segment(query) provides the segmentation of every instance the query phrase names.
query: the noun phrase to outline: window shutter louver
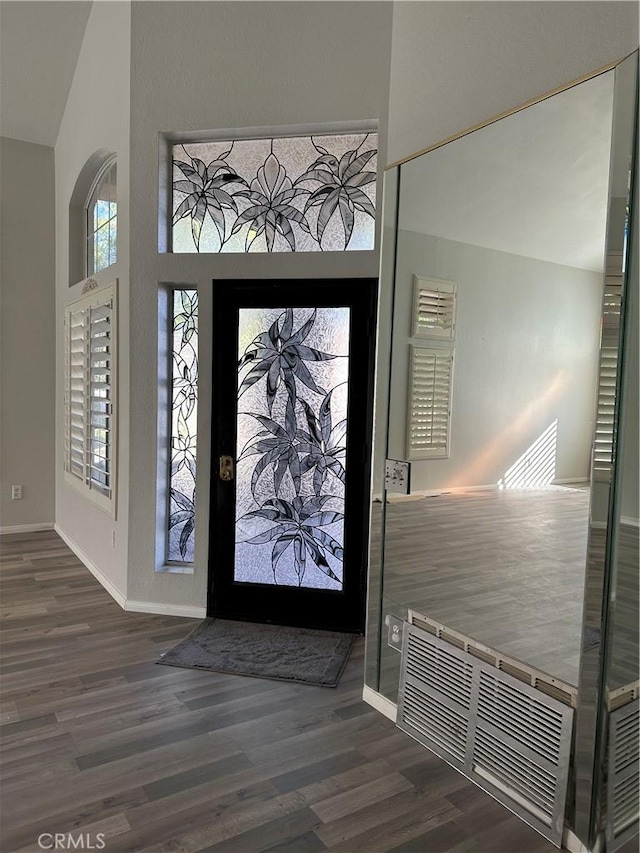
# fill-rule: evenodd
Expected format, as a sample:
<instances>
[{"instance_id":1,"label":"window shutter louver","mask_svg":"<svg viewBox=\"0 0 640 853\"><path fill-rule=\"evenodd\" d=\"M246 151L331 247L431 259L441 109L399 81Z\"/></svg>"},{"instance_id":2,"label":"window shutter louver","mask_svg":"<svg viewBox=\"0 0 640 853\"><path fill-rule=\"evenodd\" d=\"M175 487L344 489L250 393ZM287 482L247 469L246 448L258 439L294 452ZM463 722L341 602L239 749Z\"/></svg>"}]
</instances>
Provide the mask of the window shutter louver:
<instances>
[{"instance_id":1,"label":"window shutter louver","mask_svg":"<svg viewBox=\"0 0 640 853\"><path fill-rule=\"evenodd\" d=\"M453 349L429 349L411 346L409 410L407 441L407 459L446 458L449 454L449 445L451 396L453 369Z\"/></svg>"},{"instance_id":2,"label":"window shutter louver","mask_svg":"<svg viewBox=\"0 0 640 853\"><path fill-rule=\"evenodd\" d=\"M87 336L86 311L81 309L68 312L67 323L67 366L68 372L67 393L68 397L67 416L68 429L67 436L67 471L83 480L86 436L85 401L86 397L86 358Z\"/></svg>"},{"instance_id":3,"label":"window shutter louver","mask_svg":"<svg viewBox=\"0 0 640 853\"><path fill-rule=\"evenodd\" d=\"M621 268L621 256L616 254L608 256L603 302L601 344L598 377L598 390L593 461L594 477L604 480L609 478L612 463L614 428L614 416L616 400L616 379L618 371L618 344L621 310L623 278Z\"/></svg>"},{"instance_id":4,"label":"window shutter louver","mask_svg":"<svg viewBox=\"0 0 640 853\"><path fill-rule=\"evenodd\" d=\"M412 337L433 337L453 339L455 331L456 293L456 282L414 276L414 304Z\"/></svg>"},{"instance_id":5,"label":"window shutter louver","mask_svg":"<svg viewBox=\"0 0 640 853\"><path fill-rule=\"evenodd\" d=\"M72 483L82 489L86 488L102 507L112 509L114 465L114 429L113 416L115 373L114 349L115 335L114 288L112 286L90 293L66 308L65 315L65 360L66 364L65 401L65 469Z\"/></svg>"},{"instance_id":6,"label":"window shutter louver","mask_svg":"<svg viewBox=\"0 0 640 853\"><path fill-rule=\"evenodd\" d=\"M89 436L90 440L88 464L88 477L91 487L96 489L107 497L111 495L110 423L112 411L111 352L112 328L112 300L107 303L90 309L90 355L88 364L91 399L89 422Z\"/></svg>"}]
</instances>

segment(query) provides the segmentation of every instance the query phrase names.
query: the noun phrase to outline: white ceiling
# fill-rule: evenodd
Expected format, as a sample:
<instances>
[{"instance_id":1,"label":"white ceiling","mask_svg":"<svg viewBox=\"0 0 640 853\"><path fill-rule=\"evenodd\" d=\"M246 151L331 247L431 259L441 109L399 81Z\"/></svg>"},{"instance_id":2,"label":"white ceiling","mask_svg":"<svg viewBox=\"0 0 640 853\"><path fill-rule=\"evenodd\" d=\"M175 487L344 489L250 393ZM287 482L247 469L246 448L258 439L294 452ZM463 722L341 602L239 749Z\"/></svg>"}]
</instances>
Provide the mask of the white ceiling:
<instances>
[{"instance_id":1,"label":"white ceiling","mask_svg":"<svg viewBox=\"0 0 640 853\"><path fill-rule=\"evenodd\" d=\"M0 6L0 135L51 147L55 144L92 4L81 0L66 2L31 2L27 0L2 0Z\"/></svg>"},{"instance_id":2,"label":"white ceiling","mask_svg":"<svg viewBox=\"0 0 640 853\"><path fill-rule=\"evenodd\" d=\"M400 228L465 243L585 269L601 270L604 256L613 96L613 72L609 72L403 165Z\"/></svg>"}]
</instances>

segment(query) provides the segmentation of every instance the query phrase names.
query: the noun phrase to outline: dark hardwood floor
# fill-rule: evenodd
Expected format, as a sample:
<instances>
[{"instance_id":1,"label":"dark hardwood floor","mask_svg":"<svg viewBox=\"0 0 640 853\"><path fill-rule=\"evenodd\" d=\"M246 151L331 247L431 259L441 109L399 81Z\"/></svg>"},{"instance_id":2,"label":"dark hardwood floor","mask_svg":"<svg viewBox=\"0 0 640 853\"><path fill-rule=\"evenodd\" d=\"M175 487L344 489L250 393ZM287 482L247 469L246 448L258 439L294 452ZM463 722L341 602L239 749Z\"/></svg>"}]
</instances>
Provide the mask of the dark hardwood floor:
<instances>
[{"instance_id":1,"label":"dark hardwood floor","mask_svg":"<svg viewBox=\"0 0 640 853\"><path fill-rule=\"evenodd\" d=\"M69 833L96 849L102 832L106 853L137 851L225 851L229 853L341 851L414 851L418 853L542 853L556 848L361 701L364 640L359 640L338 689L329 689L154 665L158 656L189 632L194 620L123 612L53 532L5 536L0 541L2 553L2 853L37 851L40 834ZM46 834L44 847L54 843Z\"/></svg>"}]
</instances>

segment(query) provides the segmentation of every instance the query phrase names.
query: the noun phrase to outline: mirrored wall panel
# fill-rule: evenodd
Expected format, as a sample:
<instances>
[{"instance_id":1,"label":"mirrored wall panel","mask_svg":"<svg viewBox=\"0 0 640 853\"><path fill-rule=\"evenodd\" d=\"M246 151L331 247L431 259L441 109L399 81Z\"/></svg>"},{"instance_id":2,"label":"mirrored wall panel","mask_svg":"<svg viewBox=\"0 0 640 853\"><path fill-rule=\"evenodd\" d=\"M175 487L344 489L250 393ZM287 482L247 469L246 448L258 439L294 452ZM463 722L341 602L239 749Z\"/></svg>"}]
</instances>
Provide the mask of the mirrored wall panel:
<instances>
[{"instance_id":1,"label":"mirrored wall panel","mask_svg":"<svg viewBox=\"0 0 640 853\"><path fill-rule=\"evenodd\" d=\"M615 71L609 71L410 161L386 174L385 205L398 194L396 228L385 227L386 252L393 275L385 281L392 317L391 325L381 324L378 399L385 406L386 430L377 428L374 515L380 519L380 542L371 558L383 555L376 615L380 616L379 666L368 654L368 668L385 697L397 698L400 656L387 635L389 622L420 616L433 632L445 631L486 650L506 666L520 667L526 680L540 679L561 690L569 704L577 705L590 505L598 502L594 480L610 477L613 443L612 381L617 379L616 353L601 345L612 313L620 310L620 288L611 272L619 263L625 225L612 195L611 156ZM403 484L384 482L384 461L407 467Z\"/></svg>"},{"instance_id":2,"label":"mirrored wall panel","mask_svg":"<svg viewBox=\"0 0 640 853\"><path fill-rule=\"evenodd\" d=\"M433 744L437 727L432 705L452 690L442 661L424 657L426 648L448 649L472 667L487 666L516 691L521 683L573 715L563 736L564 750L573 731L571 755L553 831L538 814L540 831L559 844L567 824L588 847L611 830L608 850L622 846L637 825L637 785L630 780L628 726L637 724L638 674L638 423L637 259L630 250L634 212L631 197L637 89L637 54L605 72L401 164L386 173L381 299L391 317L380 321L369 618L378 636L367 644L366 684L398 705L399 724ZM514 765L505 758L482 783L502 790ZM534 798L508 806L531 821ZM426 717L411 702L416 689L424 691ZM470 721L468 750L475 751L476 718ZM496 708L505 721L513 710L501 698ZM636 723L614 717L625 706ZM616 766L614 737L618 737L622 765Z\"/></svg>"}]
</instances>

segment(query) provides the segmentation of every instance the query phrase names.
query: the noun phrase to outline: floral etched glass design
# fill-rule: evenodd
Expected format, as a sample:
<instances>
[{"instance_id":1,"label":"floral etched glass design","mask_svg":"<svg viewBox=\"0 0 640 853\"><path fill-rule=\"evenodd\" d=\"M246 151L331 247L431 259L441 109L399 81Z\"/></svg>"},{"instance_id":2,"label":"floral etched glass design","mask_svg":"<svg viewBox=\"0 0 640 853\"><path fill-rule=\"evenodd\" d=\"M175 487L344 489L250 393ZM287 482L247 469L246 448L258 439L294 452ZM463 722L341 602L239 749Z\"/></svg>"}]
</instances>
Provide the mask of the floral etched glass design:
<instances>
[{"instance_id":1,"label":"floral etched glass design","mask_svg":"<svg viewBox=\"0 0 640 853\"><path fill-rule=\"evenodd\" d=\"M170 501L168 527L167 560L173 563L192 563L194 554L197 422L198 364L198 290L177 289L172 294L171 330L172 352L171 397L170 476Z\"/></svg>"},{"instance_id":2,"label":"floral etched glass design","mask_svg":"<svg viewBox=\"0 0 640 853\"><path fill-rule=\"evenodd\" d=\"M337 590L343 587L344 512L349 356L350 309L346 307L323 308L252 308L240 310L239 327L238 425L237 435L235 581Z\"/></svg>"},{"instance_id":3,"label":"floral etched glass design","mask_svg":"<svg viewBox=\"0 0 640 853\"><path fill-rule=\"evenodd\" d=\"M374 248L376 197L377 133L309 136L177 144L173 148L172 248L174 252L261 252L370 250Z\"/></svg>"}]
</instances>

